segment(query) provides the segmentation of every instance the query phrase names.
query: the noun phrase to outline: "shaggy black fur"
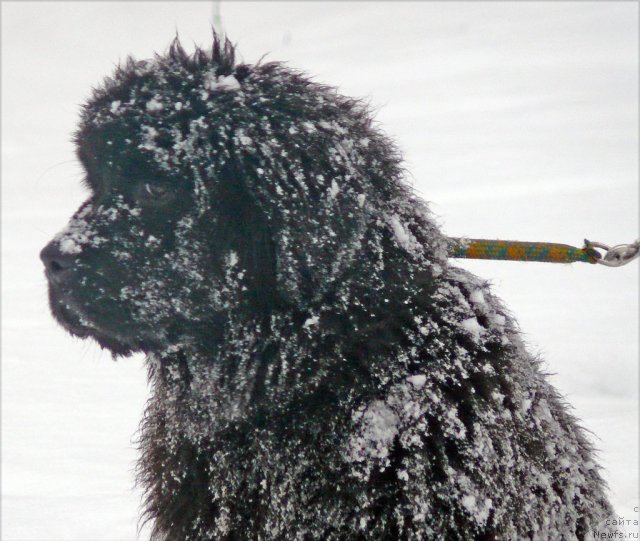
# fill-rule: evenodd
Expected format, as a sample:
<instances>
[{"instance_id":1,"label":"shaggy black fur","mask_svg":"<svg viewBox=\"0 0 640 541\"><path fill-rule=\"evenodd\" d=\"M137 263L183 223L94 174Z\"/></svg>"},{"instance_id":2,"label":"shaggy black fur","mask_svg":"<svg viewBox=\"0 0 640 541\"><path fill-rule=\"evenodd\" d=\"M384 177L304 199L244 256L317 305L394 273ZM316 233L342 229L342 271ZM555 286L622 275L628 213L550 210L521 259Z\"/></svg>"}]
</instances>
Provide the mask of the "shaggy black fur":
<instances>
[{"instance_id":1,"label":"shaggy black fur","mask_svg":"<svg viewBox=\"0 0 640 541\"><path fill-rule=\"evenodd\" d=\"M405 186L400 158L392 143L372 125L370 112L362 103L344 97L281 64L235 65L233 46L216 38L211 52L198 51L189 57L176 40L166 55L142 62L130 60L97 90L84 108L76 142L91 194L67 226L43 251L53 316L72 334L92 338L118 356L141 350L147 354L152 393L141 427L139 479L146 492L145 515L157 540L336 540L583 539L610 510L589 442L521 342L515 324L481 280L447 263L446 243L423 203Z\"/></svg>"}]
</instances>

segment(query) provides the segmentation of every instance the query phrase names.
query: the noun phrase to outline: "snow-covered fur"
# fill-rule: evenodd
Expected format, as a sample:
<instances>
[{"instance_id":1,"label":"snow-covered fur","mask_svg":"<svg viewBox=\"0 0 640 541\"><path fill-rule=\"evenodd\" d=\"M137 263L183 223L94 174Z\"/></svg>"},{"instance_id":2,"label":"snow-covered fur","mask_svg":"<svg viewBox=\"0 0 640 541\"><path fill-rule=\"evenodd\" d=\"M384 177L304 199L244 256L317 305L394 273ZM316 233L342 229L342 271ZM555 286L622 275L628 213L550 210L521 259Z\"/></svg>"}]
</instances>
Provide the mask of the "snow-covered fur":
<instances>
[{"instance_id":1,"label":"snow-covered fur","mask_svg":"<svg viewBox=\"0 0 640 541\"><path fill-rule=\"evenodd\" d=\"M129 61L94 92L84 110L76 139L91 195L64 230L43 250L53 314L71 334L93 338L116 356L145 351L152 392L140 430L139 480L145 491L144 518L151 523L154 540L583 540L610 511L589 441L520 339L515 323L483 281L447 261L446 241L423 202L406 186L400 157L392 142L373 125L368 107L281 64L235 65L233 46L216 38L211 51L187 55L176 40L166 54L147 61Z\"/></svg>"}]
</instances>

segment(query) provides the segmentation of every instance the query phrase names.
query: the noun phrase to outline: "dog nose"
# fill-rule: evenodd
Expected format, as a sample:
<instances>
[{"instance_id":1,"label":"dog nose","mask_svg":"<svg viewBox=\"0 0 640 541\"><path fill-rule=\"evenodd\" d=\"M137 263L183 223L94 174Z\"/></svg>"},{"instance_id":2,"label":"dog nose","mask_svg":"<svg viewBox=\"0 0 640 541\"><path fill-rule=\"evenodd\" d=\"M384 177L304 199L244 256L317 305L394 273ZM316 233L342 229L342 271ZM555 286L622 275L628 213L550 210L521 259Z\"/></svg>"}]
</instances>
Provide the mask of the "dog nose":
<instances>
[{"instance_id":1,"label":"dog nose","mask_svg":"<svg viewBox=\"0 0 640 541\"><path fill-rule=\"evenodd\" d=\"M60 249L59 245L56 241L52 241L44 247L40 253L40 258L44 264L47 276L54 281L59 280L65 272L72 267L76 259L73 254L63 253Z\"/></svg>"}]
</instances>

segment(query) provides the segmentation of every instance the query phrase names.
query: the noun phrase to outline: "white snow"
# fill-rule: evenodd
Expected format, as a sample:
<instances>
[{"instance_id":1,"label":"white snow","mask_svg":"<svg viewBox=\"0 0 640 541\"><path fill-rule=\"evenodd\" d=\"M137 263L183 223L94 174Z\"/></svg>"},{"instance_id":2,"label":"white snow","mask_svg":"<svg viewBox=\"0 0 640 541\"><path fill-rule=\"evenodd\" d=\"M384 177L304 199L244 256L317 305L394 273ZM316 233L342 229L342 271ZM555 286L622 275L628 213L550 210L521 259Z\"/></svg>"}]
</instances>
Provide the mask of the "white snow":
<instances>
[{"instance_id":1,"label":"white snow","mask_svg":"<svg viewBox=\"0 0 640 541\"><path fill-rule=\"evenodd\" d=\"M163 105L157 98L153 98L147 102L145 106L147 111L152 112L158 112L162 110L163 109Z\"/></svg>"},{"instance_id":2,"label":"white snow","mask_svg":"<svg viewBox=\"0 0 640 541\"><path fill-rule=\"evenodd\" d=\"M391 444L398 433L399 418L389 405L377 399L362 411L355 413L354 417L359 420L363 428L361 433L352 439L350 447L350 455L352 460L359 461L370 459L386 459L390 451Z\"/></svg>"},{"instance_id":3,"label":"white snow","mask_svg":"<svg viewBox=\"0 0 640 541\"><path fill-rule=\"evenodd\" d=\"M204 88L209 91L222 90L237 90L241 88L241 85L234 75L222 76L216 76L214 71L210 71L206 76L204 80Z\"/></svg>"},{"instance_id":4,"label":"white snow","mask_svg":"<svg viewBox=\"0 0 640 541\"><path fill-rule=\"evenodd\" d=\"M481 335L485 332L484 328L480 325L476 317L472 317L462 321L461 326L469 333L470 333L476 342L480 340Z\"/></svg>"},{"instance_id":5,"label":"white snow","mask_svg":"<svg viewBox=\"0 0 640 541\"><path fill-rule=\"evenodd\" d=\"M472 292L469 297L469 300L473 303L477 305L485 305L485 299L482 290L478 289Z\"/></svg>"},{"instance_id":6,"label":"white snow","mask_svg":"<svg viewBox=\"0 0 640 541\"><path fill-rule=\"evenodd\" d=\"M218 80L218 84L217 88L225 90L236 90L242 88L239 82L233 74L228 76L222 77Z\"/></svg>"},{"instance_id":7,"label":"white snow","mask_svg":"<svg viewBox=\"0 0 640 541\"><path fill-rule=\"evenodd\" d=\"M82 244L87 242L87 238L80 234L73 237L65 238L60 241L59 244L60 251L64 254L79 254L82 250Z\"/></svg>"},{"instance_id":8,"label":"white snow","mask_svg":"<svg viewBox=\"0 0 640 541\"><path fill-rule=\"evenodd\" d=\"M337 195L339 193L340 189L339 185L336 183L335 179L332 179L331 186L329 192L329 198L334 199Z\"/></svg>"},{"instance_id":9,"label":"white snow","mask_svg":"<svg viewBox=\"0 0 640 541\"><path fill-rule=\"evenodd\" d=\"M418 250L418 244L414 236L400 220L400 218L396 215L389 215L387 218L397 242L402 248L411 253L413 253Z\"/></svg>"},{"instance_id":10,"label":"white snow","mask_svg":"<svg viewBox=\"0 0 640 541\"><path fill-rule=\"evenodd\" d=\"M58 241L60 250L64 254L79 254L86 246L99 246L104 243L106 239L98 236L96 232L89 227L88 223L85 219L89 213L93 211L93 205L87 205L74 218L70 220L66 227L53 238Z\"/></svg>"},{"instance_id":11,"label":"white snow","mask_svg":"<svg viewBox=\"0 0 640 541\"><path fill-rule=\"evenodd\" d=\"M310 122L306 121L302 123L302 126L307 132L312 133L316 131L316 129L314 125Z\"/></svg>"},{"instance_id":12,"label":"white snow","mask_svg":"<svg viewBox=\"0 0 640 541\"><path fill-rule=\"evenodd\" d=\"M143 136L143 142L139 147L152 151L157 150L158 147L156 146L155 139L158 135L158 131L154 127L146 126L142 126Z\"/></svg>"},{"instance_id":13,"label":"white snow","mask_svg":"<svg viewBox=\"0 0 640 541\"><path fill-rule=\"evenodd\" d=\"M424 386L426 382L426 375L422 374L419 374L407 377L407 381L415 388L418 389L422 389Z\"/></svg>"},{"instance_id":14,"label":"white snow","mask_svg":"<svg viewBox=\"0 0 640 541\"><path fill-rule=\"evenodd\" d=\"M230 251L227 256L227 264L229 268L236 266L239 260L237 252L234 251Z\"/></svg>"},{"instance_id":15,"label":"white snow","mask_svg":"<svg viewBox=\"0 0 640 541\"><path fill-rule=\"evenodd\" d=\"M318 324L319 322L319 317L320 316L316 315L307 319L303 324L303 328L307 329Z\"/></svg>"},{"instance_id":16,"label":"white snow","mask_svg":"<svg viewBox=\"0 0 640 541\"><path fill-rule=\"evenodd\" d=\"M490 511L492 507L492 503L491 498L479 503L474 495L467 495L462 498L462 504L475 519L477 523L481 525L484 524L489 516Z\"/></svg>"},{"instance_id":17,"label":"white snow","mask_svg":"<svg viewBox=\"0 0 640 541\"><path fill-rule=\"evenodd\" d=\"M475 511L476 504L476 500L474 496L472 495L467 495L462 498L462 502L469 512L472 513Z\"/></svg>"}]
</instances>

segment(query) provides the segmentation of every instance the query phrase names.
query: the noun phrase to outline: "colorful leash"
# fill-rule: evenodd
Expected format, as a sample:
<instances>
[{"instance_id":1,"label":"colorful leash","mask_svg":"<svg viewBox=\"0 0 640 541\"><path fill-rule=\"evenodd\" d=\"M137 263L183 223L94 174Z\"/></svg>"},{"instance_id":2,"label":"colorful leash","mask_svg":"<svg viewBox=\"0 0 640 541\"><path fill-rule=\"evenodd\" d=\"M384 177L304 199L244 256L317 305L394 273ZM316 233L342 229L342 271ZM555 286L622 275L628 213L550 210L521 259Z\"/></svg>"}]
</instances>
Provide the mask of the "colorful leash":
<instances>
[{"instance_id":1,"label":"colorful leash","mask_svg":"<svg viewBox=\"0 0 640 541\"><path fill-rule=\"evenodd\" d=\"M583 248L577 248L569 245L553 243L510 241L460 238L449 238L449 256L455 258L487 259L494 260L525 261L560 263L582 262L617 267L624 265L637 258L640 254L640 239L630 244L622 244L611 247L602 243L585 240ZM604 255L597 251L604 250Z\"/></svg>"}]
</instances>

